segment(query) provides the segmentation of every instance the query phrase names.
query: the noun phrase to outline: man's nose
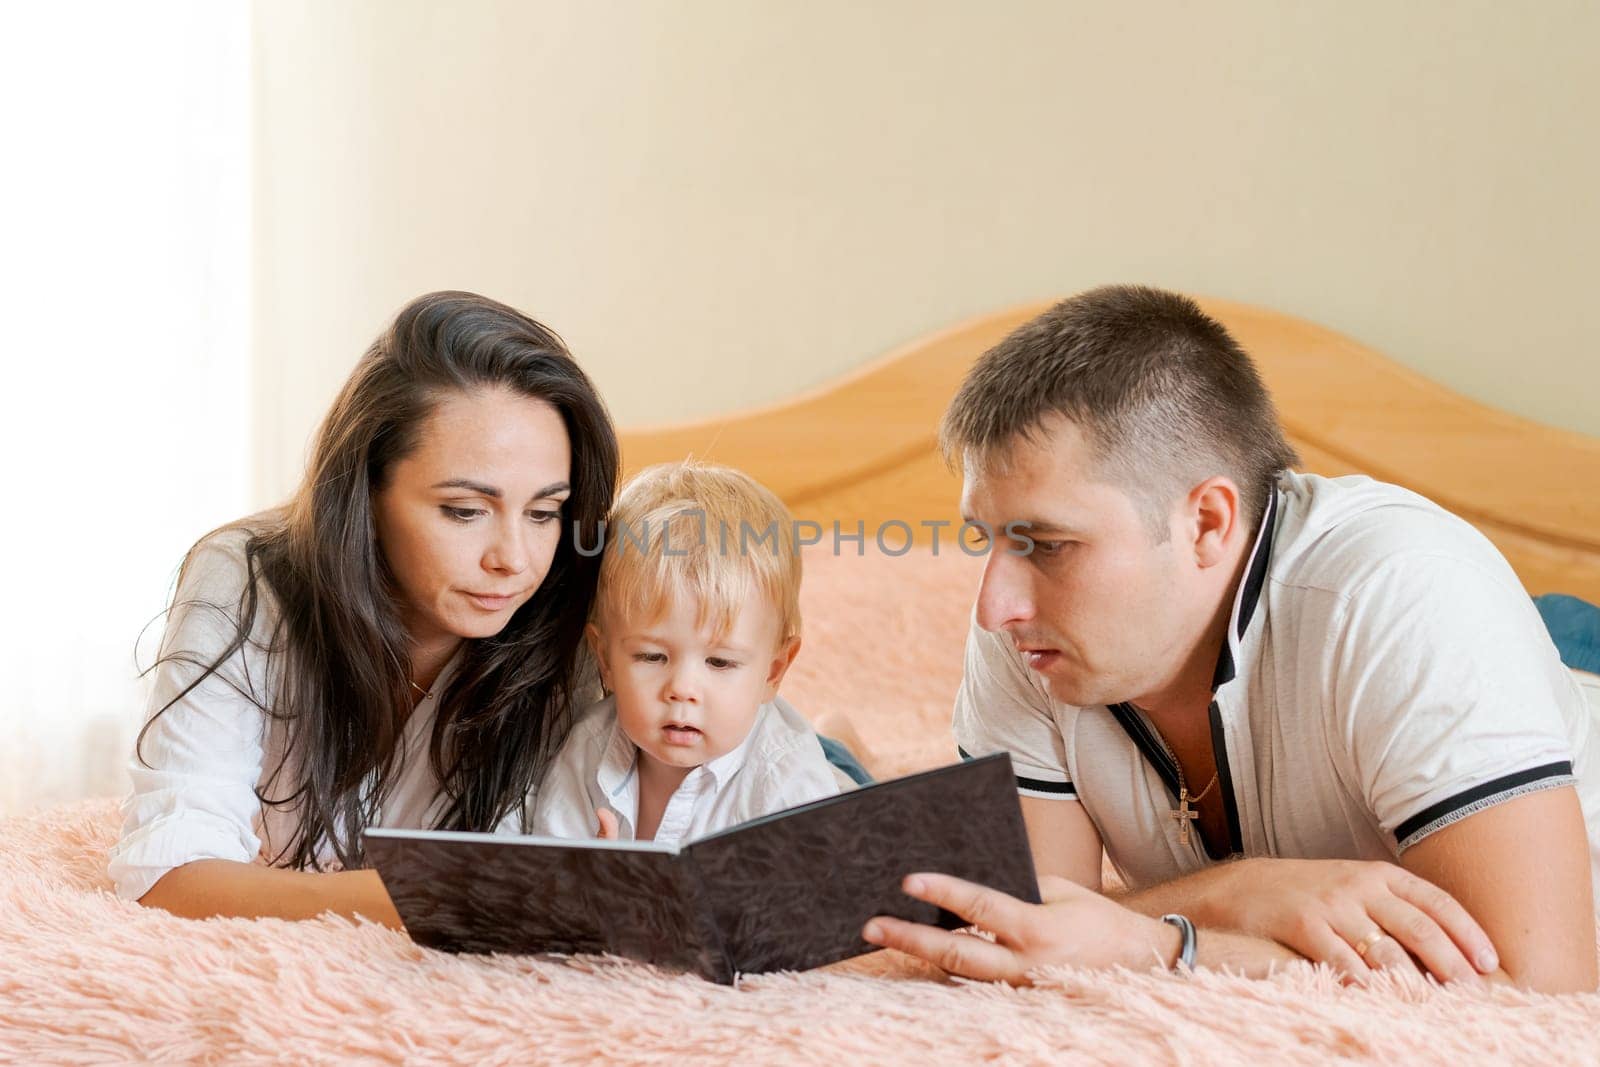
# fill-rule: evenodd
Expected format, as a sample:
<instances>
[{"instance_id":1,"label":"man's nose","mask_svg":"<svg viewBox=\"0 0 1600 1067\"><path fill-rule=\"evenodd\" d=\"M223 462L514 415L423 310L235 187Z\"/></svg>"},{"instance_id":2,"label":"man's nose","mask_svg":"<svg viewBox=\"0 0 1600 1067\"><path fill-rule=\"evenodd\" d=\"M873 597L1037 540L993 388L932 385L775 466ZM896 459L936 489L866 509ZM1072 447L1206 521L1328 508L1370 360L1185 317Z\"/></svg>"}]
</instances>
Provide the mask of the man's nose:
<instances>
[{"instance_id":1,"label":"man's nose","mask_svg":"<svg viewBox=\"0 0 1600 1067\"><path fill-rule=\"evenodd\" d=\"M985 631L998 632L1009 626L1030 621L1034 614L1031 575L1023 558L1007 552L1002 548L991 546L982 576L976 600L976 620Z\"/></svg>"}]
</instances>

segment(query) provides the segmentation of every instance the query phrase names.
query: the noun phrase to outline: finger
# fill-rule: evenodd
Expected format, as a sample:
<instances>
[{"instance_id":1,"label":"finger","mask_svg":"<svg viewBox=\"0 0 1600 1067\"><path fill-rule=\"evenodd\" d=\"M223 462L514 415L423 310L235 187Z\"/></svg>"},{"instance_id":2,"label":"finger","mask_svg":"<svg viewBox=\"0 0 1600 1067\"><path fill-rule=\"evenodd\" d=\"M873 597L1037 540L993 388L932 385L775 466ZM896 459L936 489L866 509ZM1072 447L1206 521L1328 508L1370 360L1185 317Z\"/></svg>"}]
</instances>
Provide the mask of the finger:
<instances>
[{"instance_id":1,"label":"finger","mask_svg":"<svg viewBox=\"0 0 1600 1067\"><path fill-rule=\"evenodd\" d=\"M1375 971L1391 971L1422 975L1422 969L1401 944L1393 936L1386 933L1383 937L1373 943L1366 954L1366 961L1369 967Z\"/></svg>"},{"instance_id":2,"label":"finger","mask_svg":"<svg viewBox=\"0 0 1600 1067\"><path fill-rule=\"evenodd\" d=\"M1329 924L1320 924L1306 934L1306 944L1293 946L1314 962L1325 963L1351 981L1360 984L1365 984L1373 972L1353 946L1353 942ZM1359 941L1360 934L1354 940Z\"/></svg>"},{"instance_id":3,"label":"finger","mask_svg":"<svg viewBox=\"0 0 1600 1067\"><path fill-rule=\"evenodd\" d=\"M995 890L948 875L929 873L910 874L904 881L902 887L907 894L950 911L969 923L990 931L1003 941L1011 941L1027 930L1031 912L1036 906Z\"/></svg>"},{"instance_id":4,"label":"finger","mask_svg":"<svg viewBox=\"0 0 1600 1067\"><path fill-rule=\"evenodd\" d=\"M1011 949L969 934L951 931L890 917L880 916L872 919L863 927L862 938L870 943L895 949L920 958L949 973L986 981L1020 981L1025 971Z\"/></svg>"},{"instance_id":5,"label":"finger","mask_svg":"<svg viewBox=\"0 0 1600 1067\"><path fill-rule=\"evenodd\" d=\"M1459 981L1478 982L1480 976L1474 965L1431 916L1399 897L1375 900L1369 907L1370 916L1388 935L1402 949L1419 960L1424 968L1442 982Z\"/></svg>"},{"instance_id":6,"label":"finger","mask_svg":"<svg viewBox=\"0 0 1600 1067\"><path fill-rule=\"evenodd\" d=\"M1371 972L1383 970L1405 971L1420 974L1420 970L1403 947L1373 915L1362 912L1356 912L1335 922L1334 929Z\"/></svg>"},{"instance_id":7,"label":"finger","mask_svg":"<svg viewBox=\"0 0 1600 1067\"><path fill-rule=\"evenodd\" d=\"M619 820L615 813L609 809L601 808L596 811L599 822L597 838L604 840L617 840L620 834Z\"/></svg>"},{"instance_id":8,"label":"finger","mask_svg":"<svg viewBox=\"0 0 1600 1067\"><path fill-rule=\"evenodd\" d=\"M1389 881L1390 889L1394 894L1422 911L1434 921L1459 949L1463 957L1481 973L1487 974L1499 969L1498 955L1488 935L1459 902L1443 889L1401 868L1395 867Z\"/></svg>"}]
</instances>

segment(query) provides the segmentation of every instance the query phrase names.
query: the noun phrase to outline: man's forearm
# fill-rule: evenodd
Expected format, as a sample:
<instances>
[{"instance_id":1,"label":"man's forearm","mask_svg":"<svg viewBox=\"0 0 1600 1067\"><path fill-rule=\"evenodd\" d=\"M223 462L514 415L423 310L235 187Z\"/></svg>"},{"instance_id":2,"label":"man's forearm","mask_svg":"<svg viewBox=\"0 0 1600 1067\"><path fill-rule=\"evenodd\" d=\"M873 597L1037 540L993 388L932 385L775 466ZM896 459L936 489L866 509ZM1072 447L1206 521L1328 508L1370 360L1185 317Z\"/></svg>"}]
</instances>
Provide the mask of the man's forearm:
<instances>
[{"instance_id":1,"label":"man's forearm","mask_svg":"<svg viewBox=\"0 0 1600 1067\"><path fill-rule=\"evenodd\" d=\"M1303 960L1298 954L1276 942L1233 932L1202 928L1197 931L1196 948L1196 967L1224 970L1253 977L1263 977L1285 964Z\"/></svg>"},{"instance_id":2,"label":"man's forearm","mask_svg":"<svg viewBox=\"0 0 1600 1067\"><path fill-rule=\"evenodd\" d=\"M1236 876L1236 865L1246 860L1211 867L1167 882L1137 890L1109 890L1106 895L1131 910L1153 917L1175 912L1184 914L1199 926L1228 927L1232 925L1220 911L1211 905L1218 883Z\"/></svg>"},{"instance_id":3,"label":"man's forearm","mask_svg":"<svg viewBox=\"0 0 1600 1067\"><path fill-rule=\"evenodd\" d=\"M1253 977L1262 977L1286 963L1301 961L1303 957L1275 941L1237 932L1207 927L1186 902L1195 899L1177 882L1165 884L1137 894L1105 894L1140 914L1155 918L1168 913L1182 914L1196 924L1195 967L1222 970ZM1181 935L1175 926L1165 924L1156 953L1161 966L1170 967L1176 963L1181 949ZM1180 881L1187 882L1203 876L1205 871ZM1145 906L1156 909L1146 913ZM1168 891L1176 885L1177 892Z\"/></svg>"}]
</instances>

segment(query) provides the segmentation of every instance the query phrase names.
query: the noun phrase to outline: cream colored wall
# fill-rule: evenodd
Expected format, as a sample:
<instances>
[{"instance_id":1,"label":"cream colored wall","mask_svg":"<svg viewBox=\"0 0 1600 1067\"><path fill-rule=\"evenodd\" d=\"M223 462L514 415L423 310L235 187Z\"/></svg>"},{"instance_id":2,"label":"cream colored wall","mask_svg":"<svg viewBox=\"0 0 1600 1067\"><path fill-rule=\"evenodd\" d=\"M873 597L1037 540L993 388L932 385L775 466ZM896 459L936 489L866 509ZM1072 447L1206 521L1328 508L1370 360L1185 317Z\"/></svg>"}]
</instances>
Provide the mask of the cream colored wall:
<instances>
[{"instance_id":1,"label":"cream colored wall","mask_svg":"<svg viewBox=\"0 0 1600 1067\"><path fill-rule=\"evenodd\" d=\"M1337 328L1466 393L1549 423L1600 434L1600 302L1591 297L1600 227L1600 144L1592 134L1600 5L1549 0L1533 6L1436 0L1288 4L1267 0L1190 4L1018 3L503 0L442 4L416 0L257 3L256 499L264 504L292 486L313 424L360 351L400 303L429 288L471 288L520 306L564 333L624 424L679 419L786 397L964 315L1112 281L1136 280L1281 308Z\"/></svg>"}]
</instances>

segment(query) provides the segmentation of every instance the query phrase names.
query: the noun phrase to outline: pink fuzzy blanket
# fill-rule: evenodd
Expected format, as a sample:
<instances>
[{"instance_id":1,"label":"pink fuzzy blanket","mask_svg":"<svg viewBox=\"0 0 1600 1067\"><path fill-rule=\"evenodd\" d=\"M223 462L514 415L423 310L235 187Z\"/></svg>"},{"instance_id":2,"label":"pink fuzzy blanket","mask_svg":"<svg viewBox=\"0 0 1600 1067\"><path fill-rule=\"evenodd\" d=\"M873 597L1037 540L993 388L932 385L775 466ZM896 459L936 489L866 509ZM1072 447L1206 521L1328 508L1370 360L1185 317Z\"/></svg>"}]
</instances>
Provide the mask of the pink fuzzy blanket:
<instances>
[{"instance_id":1,"label":"pink fuzzy blanket","mask_svg":"<svg viewBox=\"0 0 1600 1067\"><path fill-rule=\"evenodd\" d=\"M1260 982L1211 973L1187 980L1162 974L1047 972L1028 989L951 981L899 955L882 952L811 973L758 976L730 989L620 960L456 957L417 948L401 934L341 921L181 920L117 900L110 892L103 865L118 824L114 801L91 801L0 823L0 1062L222 1061L527 1063L597 1059L665 1064L686 1059L758 1062L1055 1062L1298 1063L1343 1058L1439 1063L1600 1063L1600 995L1543 997L1509 990L1463 991L1397 980L1364 990L1343 988L1326 972L1302 965ZM946 728L977 564L958 555L919 552L899 559L808 557L805 647L785 692L803 709L847 711L886 775L937 764L954 755Z\"/></svg>"}]
</instances>

